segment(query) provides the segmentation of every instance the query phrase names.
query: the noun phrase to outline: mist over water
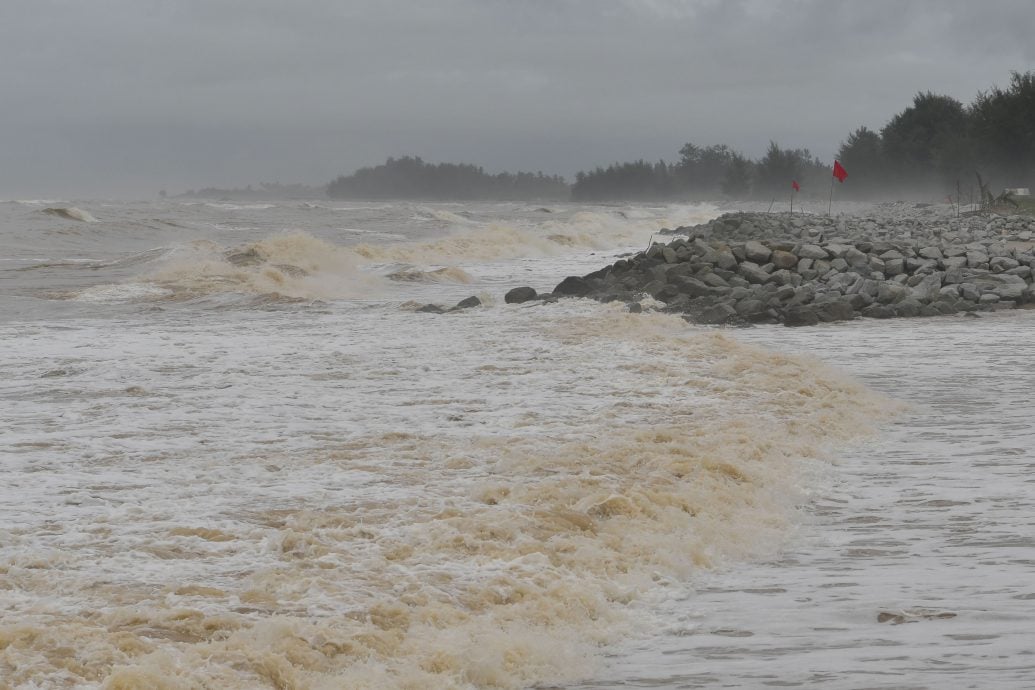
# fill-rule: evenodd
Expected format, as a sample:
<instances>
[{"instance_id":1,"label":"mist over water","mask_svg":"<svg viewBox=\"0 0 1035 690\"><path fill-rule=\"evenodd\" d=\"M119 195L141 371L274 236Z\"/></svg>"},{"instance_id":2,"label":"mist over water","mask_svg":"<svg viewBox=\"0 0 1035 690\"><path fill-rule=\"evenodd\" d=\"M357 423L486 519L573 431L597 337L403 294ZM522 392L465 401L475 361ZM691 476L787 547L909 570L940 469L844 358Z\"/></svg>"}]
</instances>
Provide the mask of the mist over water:
<instances>
[{"instance_id":1,"label":"mist over water","mask_svg":"<svg viewBox=\"0 0 1035 690\"><path fill-rule=\"evenodd\" d=\"M720 213L712 206L613 207L564 205L281 202L268 204L40 202L0 203L0 414L4 427L0 496L0 687L246 688L618 686L756 687L763 683L938 687L944 665L979 684L1030 679L1022 642L1029 601L1025 470L1030 464L1023 343L1030 312L975 319L851 323L817 329L721 331L690 326L681 318L574 299L551 305L504 305L505 290L527 284L542 290L644 247L659 228L701 222ZM482 297L483 307L440 315L413 312L427 301L449 306L472 294Z\"/></svg>"}]
</instances>

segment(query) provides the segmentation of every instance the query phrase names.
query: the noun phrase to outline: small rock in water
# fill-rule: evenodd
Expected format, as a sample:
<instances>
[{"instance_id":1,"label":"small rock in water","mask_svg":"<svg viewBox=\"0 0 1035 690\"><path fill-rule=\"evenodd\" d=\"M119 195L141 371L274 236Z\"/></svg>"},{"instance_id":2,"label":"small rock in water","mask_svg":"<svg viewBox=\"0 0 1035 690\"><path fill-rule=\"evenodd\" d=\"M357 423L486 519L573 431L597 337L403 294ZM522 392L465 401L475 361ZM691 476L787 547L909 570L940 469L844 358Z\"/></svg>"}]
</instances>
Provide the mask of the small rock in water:
<instances>
[{"instance_id":1,"label":"small rock in water","mask_svg":"<svg viewBox=\"0 0 1035 690\"><path fill-rule=\"evenodd\" d=\"M510 304L513 303L517 304L532 300L537 297L536 289L526 286L514 288L507 292L504 298L506 303Z\"/></svg>"},{"instance_id":2,"label":"small rock in water","mask_svg":"<svg viewBox=\"0 0 1035 690\"><path fill-rule=\"evenodd\" d=\"M454 308L454 310L459 310L471 308L476 307L481 305L481 302L479 298L475 296L472 296L460 301Z\"/></svg>"}]
</instances>

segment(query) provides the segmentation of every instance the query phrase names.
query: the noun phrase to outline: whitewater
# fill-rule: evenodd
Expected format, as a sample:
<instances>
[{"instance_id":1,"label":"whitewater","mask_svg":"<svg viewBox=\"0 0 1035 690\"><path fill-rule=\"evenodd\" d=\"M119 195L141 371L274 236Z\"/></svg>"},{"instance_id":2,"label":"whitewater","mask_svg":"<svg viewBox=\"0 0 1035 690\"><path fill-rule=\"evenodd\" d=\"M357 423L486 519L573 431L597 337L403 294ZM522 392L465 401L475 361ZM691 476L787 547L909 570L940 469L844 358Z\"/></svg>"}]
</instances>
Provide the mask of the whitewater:
<instances>
[{"instance_id":1,"label":"whitewater","mask_svg":"<svg viewBox=\"0 0 1035 690\"><path fill-rule=\"evenodd\" d=\"M0 204L0 688L399 688L808 687L857 688L1032 687L1035 677L1030 631L1035 611L1035 499L1032 494L1033 311L784 328L719 329L692 325L644 299L644 313L582 299L506 305L502 295L521 284L546 292L567 275L587 273L646 246L661 229L704 222L724 211L715 205L620 206L169 200L146 202L26 200ZM427 302L449 307L473 294L482 306L439 315L416 311Z\"/></svg>"}]
</instances>

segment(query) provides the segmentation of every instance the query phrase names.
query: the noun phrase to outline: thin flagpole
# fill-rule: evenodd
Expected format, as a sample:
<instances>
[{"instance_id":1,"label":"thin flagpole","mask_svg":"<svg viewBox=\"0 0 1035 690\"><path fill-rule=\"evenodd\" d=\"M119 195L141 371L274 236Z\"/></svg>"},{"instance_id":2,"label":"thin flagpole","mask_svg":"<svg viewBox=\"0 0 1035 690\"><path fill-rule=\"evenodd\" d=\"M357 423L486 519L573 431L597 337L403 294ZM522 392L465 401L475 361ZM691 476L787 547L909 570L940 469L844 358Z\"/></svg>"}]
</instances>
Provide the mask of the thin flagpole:
<instances>
[{"instance_id":1,"label":"thin flagpole","mask_svg":"<svg viewBox=\"0 0 1035 690\"><path fill-rule=\"evenodd\" d=\"M834 185L834 179L832 174L831 178L830 189L830 194L828 202L828 216L832 215L831 214L832 200Z\"/></svg>"}]
</instances>

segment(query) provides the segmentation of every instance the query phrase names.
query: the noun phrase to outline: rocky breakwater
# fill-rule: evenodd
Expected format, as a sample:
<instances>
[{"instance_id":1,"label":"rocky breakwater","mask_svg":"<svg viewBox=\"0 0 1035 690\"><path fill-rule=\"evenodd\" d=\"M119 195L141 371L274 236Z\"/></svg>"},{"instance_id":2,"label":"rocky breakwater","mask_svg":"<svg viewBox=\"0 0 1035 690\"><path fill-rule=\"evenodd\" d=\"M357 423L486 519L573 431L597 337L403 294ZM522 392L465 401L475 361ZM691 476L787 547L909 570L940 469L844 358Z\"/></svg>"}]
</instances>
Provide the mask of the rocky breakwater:
<instances>
[{"instance_id":1,"label":"rocky breakwater","mask_svg":"<svg viewBox=\"0 0 1035 690\"><path fill-rule=\"evenodd\" d=\"M796 326L866 317L877 318L932 316L1010 308L1035 301L1033 286L1035 218L980 215L961 218L950 217L948 210L918 206L889 205L866 217L829 217L780 214L730 213L700 226L677 228L670 243L653 243L648 249L585 276L569 276L554 288L552 297L587 297L603 301L623 300L635 310L647 295L665 304L664 310L685 314L688 319L702 324L775 323Z\"/></svg>"}]
</instances>

